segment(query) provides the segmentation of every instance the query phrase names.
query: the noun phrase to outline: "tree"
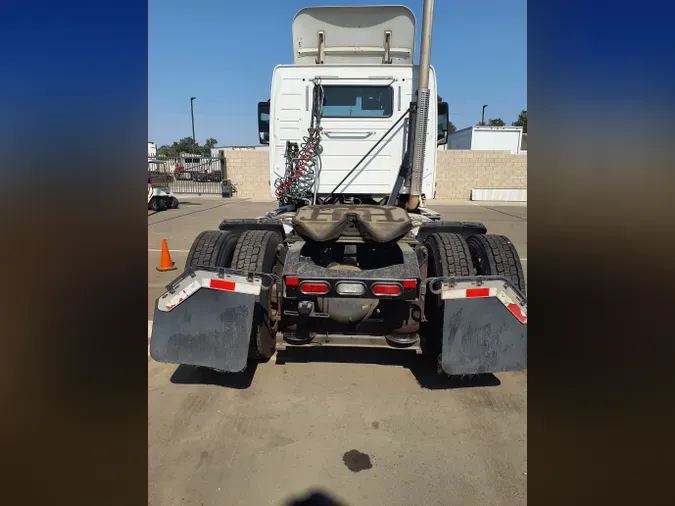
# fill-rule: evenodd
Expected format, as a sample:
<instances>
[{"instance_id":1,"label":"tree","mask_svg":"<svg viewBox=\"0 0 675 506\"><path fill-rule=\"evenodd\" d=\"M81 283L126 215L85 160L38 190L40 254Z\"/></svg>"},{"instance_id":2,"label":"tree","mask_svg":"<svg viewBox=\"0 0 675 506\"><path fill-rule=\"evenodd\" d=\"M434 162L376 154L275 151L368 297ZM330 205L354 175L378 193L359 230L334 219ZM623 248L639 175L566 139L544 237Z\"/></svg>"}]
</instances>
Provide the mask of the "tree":
<instances>
[{"instance_id":1,"label":"tree","mask_svg":"<svg viewBox=\"0 0 675 506\"><path fill-rule=\"evenodd\" d=\"M527 133L527 110L523 110L519 113L517 121L513 122L511 126L519 126L523 127L523 133Z\"/></svg>"},{"instance_id":2,"label":"tree","mask_svg":"<svg viewBox=\"0 0 675 506\"><path fill-rule=\"evenodd\" d=\"M176 156L171 147L167 145L161 145L157 150L157 156L163 158L172 158Z\"/></svg>"},{"instance_id":3,"label":"tree","mask_svg":"<svg viewBox=\"0 0 675 506\"><path fill-rule=\"evenodd\" d=\"M165 145L161 146L157 151L158 156L165 158L177 158L184 154L193 154L210 155L212 148L216 146L218 141L214 138L207 139L205 144L201 146L190 137L181 138L178 142L173 142L171 146Z\"/></svg>"},{"instance_id":4,"label":"tree","mask_svg":"<svg viewBox=\"0 0 675 506\"><path fill-rule=\"evenodd\" d=\"M490 118L488 122L488 126L505 126L505 122L500 118L496 118L494 119Z\"/></svg>"},{"instance_id":5,"label":"tree","mask_svg":"<svg viewBox=\"0 0 675 506\"><path fill-rule=\"evenodd\" d=\"M214 138L208 138L205 143L205 144L203 148L203 154L206 155L210 155L211 151L211 149L215 147L217 145L218 141Z\"/></svg>"},{"instance_id":6,"label":"tree","mask_svg":"<svg viewBox=\"0 0 675 506\"><path fill-rule=\"evenodd\" d=\"M456 132L457 128L456 127L453 123L449 121L448 124L448 133L450 134Z\"/></svg>"}]
</instances>

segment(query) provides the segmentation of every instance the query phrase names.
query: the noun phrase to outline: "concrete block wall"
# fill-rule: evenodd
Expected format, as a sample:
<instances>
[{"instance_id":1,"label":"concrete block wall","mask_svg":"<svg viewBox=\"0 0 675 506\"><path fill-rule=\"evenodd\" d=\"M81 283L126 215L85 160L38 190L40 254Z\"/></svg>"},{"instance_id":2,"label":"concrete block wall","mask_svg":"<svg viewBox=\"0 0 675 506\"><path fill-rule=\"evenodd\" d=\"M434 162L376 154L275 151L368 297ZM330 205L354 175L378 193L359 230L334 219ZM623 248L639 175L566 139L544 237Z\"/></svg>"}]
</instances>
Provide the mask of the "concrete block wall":
<instances>
[{"instance_id":1,"label":"concrete block wall","mask_svg":"<svg viewBox=\"0 0 675 506\"><path fill-rule=\"evenodd\" d=\"M438 151L435 199L469 200L471 196L471 189L479 187L510 188L527 188L527 154L514 155L507 151L482 151L460 150Z\"/></svg>"},{"instance_id":2,"label":"concrete block wall","mask_svg":"<svg viewBox=\"0 0 675 506\"><path fill-rule=\"evenodd\" d=\"M253 200L260 200L269 201L273 200L270 194L268 156L268 152L264 151L248 150L238 150L225 153L227 178L231 180L237 187L237 197L242 197L249 198Z\"/></svg>"},{"instance_id":3,"label":"concrete block wall","mask_svg":"<svg viewBox=\"0 0 675 506\"><path fill-rule=\"evenodd\" d=\"M436 199L470 200L471 188L482 187L511 188L527 188L527 154L514 155L506 151L488 151L449 150L438 152L438 162L436 181ZM241 150L225 153L227 177L238 186L237 196L258 200L269 201L274 199L270 196L268 160L268 151Z\"/></svg>"}]
</instances>

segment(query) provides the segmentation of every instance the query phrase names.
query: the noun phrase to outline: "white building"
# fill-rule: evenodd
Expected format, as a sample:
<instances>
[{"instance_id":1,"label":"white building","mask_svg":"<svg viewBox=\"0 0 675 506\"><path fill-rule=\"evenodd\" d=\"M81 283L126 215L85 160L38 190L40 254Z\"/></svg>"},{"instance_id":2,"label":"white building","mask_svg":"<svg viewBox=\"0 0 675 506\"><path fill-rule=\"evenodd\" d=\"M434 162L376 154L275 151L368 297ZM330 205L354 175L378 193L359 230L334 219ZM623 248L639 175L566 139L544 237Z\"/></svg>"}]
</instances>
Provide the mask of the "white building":
<instances>
[{"instance_id":1,"label":"white building","mask_svg":"<svg viewBox=\"0 0 675 506\"><path fill-rule=\"evenodd\" d=\"M458 150L475 150L508 151L514 154L526 153L526 144L523 146L523 128L519 126L473 126L456 131L448 136L448 142L445 149L449 150L453 149Z\"/></svg>"},{"instance_id":2,"label":"white building","mask_svg":"<svg viewBox=\"0 0 675 506\"><path fill-rule=\"evenodd\" d=\"M153 159L157 157L157 148L155 143L153 142L148 141L148 157L149 159Z\"/></svg>"}]
</instances>

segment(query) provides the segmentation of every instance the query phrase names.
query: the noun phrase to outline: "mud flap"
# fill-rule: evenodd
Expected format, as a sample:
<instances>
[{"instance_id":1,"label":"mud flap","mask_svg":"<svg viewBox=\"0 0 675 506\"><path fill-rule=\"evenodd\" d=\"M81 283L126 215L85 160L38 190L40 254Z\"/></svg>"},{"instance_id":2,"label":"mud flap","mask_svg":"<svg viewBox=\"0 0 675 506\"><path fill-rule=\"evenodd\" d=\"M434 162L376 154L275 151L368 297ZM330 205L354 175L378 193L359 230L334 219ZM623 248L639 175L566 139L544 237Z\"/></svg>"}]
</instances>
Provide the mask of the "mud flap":
<instances>
[{"instance_id":1,"label":"mud flap","mask_svg":"<svg viewBox=\"0 0 675 506\"><path fill-rule=\"evenodd\" d=\"M444 318L442 342L441 367L444 372L452 375L475 374L525 370L527 366L527 325L518 320L496 297L450 299L444 301Z\"/></svg>"},{"instance_id":2,"label":"mud flap","mask_svg":"<svg viewBox=\"0 0 675 506\"><path fill-rule=\"evenodd\" d=\"M151 358L159 362L202 366L228 372L240 372L246 367L256 297L250 294L216 290L200 289L183 302L167 312L155 307L150 349Z\"/></svg>"}]
</instances>

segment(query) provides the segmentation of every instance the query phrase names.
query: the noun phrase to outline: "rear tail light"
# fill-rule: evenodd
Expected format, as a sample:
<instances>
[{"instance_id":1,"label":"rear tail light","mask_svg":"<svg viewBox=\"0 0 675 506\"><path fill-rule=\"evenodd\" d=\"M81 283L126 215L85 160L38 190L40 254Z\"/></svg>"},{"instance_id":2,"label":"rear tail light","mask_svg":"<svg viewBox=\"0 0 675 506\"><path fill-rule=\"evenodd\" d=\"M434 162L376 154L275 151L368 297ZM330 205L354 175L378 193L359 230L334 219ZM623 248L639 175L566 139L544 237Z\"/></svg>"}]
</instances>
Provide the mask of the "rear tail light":
<instances>
[{"instance_id":1,"label":"rear tail light","mask_svg":"<svg viewBox=\"0 0 675 506\"><path fill-rule=\"evenodd\" d=\"M317 295L324 294L328 293L329 289L329 285L325 282L313 281L305 282L300 284L300 289L301 293L306 294Z\"/></svg>"},{"instance_id":2,"label":"rear tail light","mask_svg":"<svg viewBox=\"0 0 675 506\"><path fill-rule=\"evenodd\" d=\"M341 295L362 295L365 291L365 284L358 282L341 282L337 284L336 289L337 293Z\"/></svg>"},{"instance_id":3,"label":"rear tail light","mask_svg":"<svg viewBox=\"0 0 675 506\"><path fill-rule=\"evenodd\" d=\"M297 277L293 277L290 276L286 277L286 286L298 286L299 282L299 278Z\"/></svg>"},{"instance_id":4,"label":"rear tail light","mask_svg":"<svg viewBox=\"0 0 675 506\"><path fill-rule=\"evenodd\" d=\"M382 296L397 296L401 294L402 290L401 286L399 284L387 283L378 283L373 285L372 290L375 295Z\"/></svg>"},{"instance_id":5,"label":"rear tail light","mask_svg":"<svg viewBox=\"0 0 675 506\"><path fill-rule=\"evenodd\" d=\"M417 286L417 280L413 279L409 279L411 280L404 280L403 283L403 288L406 289L415 289Z\"/></svg>"}]
</instances>

